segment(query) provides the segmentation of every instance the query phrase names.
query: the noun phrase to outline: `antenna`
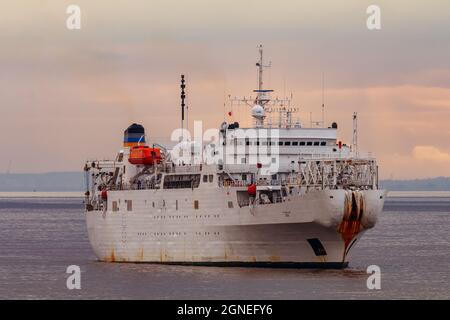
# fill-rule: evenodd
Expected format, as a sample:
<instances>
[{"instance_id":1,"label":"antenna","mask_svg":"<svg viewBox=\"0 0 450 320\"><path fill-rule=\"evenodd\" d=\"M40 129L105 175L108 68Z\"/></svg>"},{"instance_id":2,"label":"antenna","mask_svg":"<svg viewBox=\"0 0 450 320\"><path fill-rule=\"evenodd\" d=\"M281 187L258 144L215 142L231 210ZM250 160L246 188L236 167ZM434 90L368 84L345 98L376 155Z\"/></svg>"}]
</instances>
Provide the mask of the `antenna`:
<instances>
[{"instance_id":1,"label":"antenna","mask_svg":"<svg viewBox=\"0 0 450 320\"><path fill-rule=\"evenodd\" d=\"M181 121L182 135L183 141L184 139L184 117L185 99L186 95L184 90L186 86L185 85L184 75L182 73L181 78L181 86L180 84L181 92Z\"/></svg>"},{"instance_id":2,"label":"antenna","mask_svg":"<svg viewBox=\"0 0 450 320\"><path fill-rule=\"evenodd\" d=\"M187 96L186 97L186 107L185 105L186 111L186 128L189 133L189 108L188 101L189 103L188 99L189 100Z\"/></svg>"},{"instance_id":3,"label":"antenna","mask_svg":"<svg viewBox=\"0 0 450 320\"><path fill-rule=\"evenodd\" d=\"M259 51L260 57L259 62L255 63L258 68L258 89L260 92L263 88L263 77L262 79L263 73L263 48L261 44L259 47Z\"/></svg>"},{"instance_id":4,"label":"antenna","mask_svg":"<svg viewBox=\"0 0 450 320\"><path fill-rule=\"evenodd\" d=\"M359 155L358 148L357 133L358 135L357 128L357 112L354 112L353 115L353 141L352 150L355 157L358 157Z\"/></svg>"},{"instance_id":5,"label":"antenna","mask_svg":"<svg viewBox=\"0 0 450 320\"><path fill-rule=\"evenodd\" d=\"M257 93L257 96L255 100L255 104L260 104L258 105L264 106L269 100L270 102L270 97L267 95L271 92L273 92L273 90L267 90L263 89L263 69L271 67L270 61L268 65L264 65L263 56L263 47L261 44L258 46L259 54L259 61L255 64L258 68L258 89L253 91Z\"/></svg>"},{"instance_id":6,"label":"antenna","mask_svg":"<svg viewBox=\"0 0 450 320\"><path fill-rule=\"evenodd\" d=\"M322 125L323 129L325 127L324 116L324 106L325 108L324 99L324 95L325 79L325 74L323 71L322 76Z\"/></svg>"},{"instance_id":7,"label":"antenna","mask_svg":"<svg viewBox=\"0 0 450 320\"><path fill-rule=\"evenodd\" d=\"M226 83L224 80L223 95L223 120L225 123L226 119Z\"/></svg>"}]
</instances>

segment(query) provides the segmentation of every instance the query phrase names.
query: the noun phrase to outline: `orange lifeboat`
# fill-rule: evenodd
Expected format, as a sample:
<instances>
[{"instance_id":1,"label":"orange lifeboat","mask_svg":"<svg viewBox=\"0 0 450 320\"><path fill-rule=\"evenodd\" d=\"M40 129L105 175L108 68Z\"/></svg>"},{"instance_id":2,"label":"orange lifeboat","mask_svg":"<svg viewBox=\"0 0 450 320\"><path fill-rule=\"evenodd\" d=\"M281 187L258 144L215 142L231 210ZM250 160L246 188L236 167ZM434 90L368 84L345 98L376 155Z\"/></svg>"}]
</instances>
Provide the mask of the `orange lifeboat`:
<instances>
[{"instance_id":1,"label":"orange lifeboat","mask_svg":"<svg viewBox=\"0 0 450 320\"><path fill-rule=\"evenodd\" d=\"M149 165L159 164L161 161L161 153L159 148L151 148L148 146L135 146L131 148L130 153L129 159L128 159L131 164L138 165L144 165L151 166Z\"/></svg>"}]
</instances>

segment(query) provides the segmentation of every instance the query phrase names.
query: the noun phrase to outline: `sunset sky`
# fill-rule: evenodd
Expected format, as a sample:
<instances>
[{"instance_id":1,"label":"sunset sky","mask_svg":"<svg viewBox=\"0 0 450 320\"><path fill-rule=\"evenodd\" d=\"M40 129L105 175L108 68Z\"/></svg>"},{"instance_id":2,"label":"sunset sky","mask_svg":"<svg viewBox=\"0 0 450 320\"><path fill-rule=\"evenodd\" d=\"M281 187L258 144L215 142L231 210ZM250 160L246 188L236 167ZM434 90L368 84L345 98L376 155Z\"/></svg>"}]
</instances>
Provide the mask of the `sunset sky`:
<instances>
[{"instance_id":1,"label":"sunset sky","mask_svg":"<svg viewBox=\"0 0 450 320\"><path fill-rule=\"evenodd\" d=\"M172 130L179 126L179 78L181 73L186 74L190 120L203 120L206 128L217 127L223 119L224 95L248 96L256 85L257 44L264 44L266 58L273 64L265 82L281 96L283 92L292 93L304 124L308 125L310 112L319 120L322 91L322 73L325 73L326 123L339 123L339 138L351 143L352 112L359 112L359 148L373 153L378 157L381 178L408 179L450 175L450 0L421 1L417 0L273 1L199 1L107 1L15 0L3 5L0 12L0 143L1 147L0 172L6 172L11 162L10 172L79 171L88 158L112 158L121 146L123 130L132 122L144 124L149 140L167 140ZM373 3L381 7L381 30L371 31L366 28L366 8ZM71 3L81 6L81 30L68 30L66 9ZM243 122L244 107L234 116Z\"/></svg>"}]
</instances>

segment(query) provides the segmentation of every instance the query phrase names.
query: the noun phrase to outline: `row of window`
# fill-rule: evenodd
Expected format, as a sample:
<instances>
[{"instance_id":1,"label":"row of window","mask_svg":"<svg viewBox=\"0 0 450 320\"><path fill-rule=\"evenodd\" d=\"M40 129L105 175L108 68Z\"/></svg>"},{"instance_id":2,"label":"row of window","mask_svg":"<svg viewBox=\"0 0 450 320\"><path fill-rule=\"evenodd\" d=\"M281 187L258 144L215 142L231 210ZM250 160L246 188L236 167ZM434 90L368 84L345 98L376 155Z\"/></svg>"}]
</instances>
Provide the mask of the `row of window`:
<instances>
[{"instance_id":1,"label":"row of window","mask_svg":"<svg viewBox=\"0 0 450 320\"><path fill-rule=\"evenodd\" d=\"M167 215L168 219L180 219L184 218L186 219L190 217L187 215L183 215L185 216L177 215L173 216L171 215ZM157 216L153 216L153 219L166 219L166 216L158 215Z\"/></svg>"},{"instance_id":2,"label":"row of window","mask_svg":"<svg viewBox=\"0 0 450 320\"><path fill-rule=\"evenodd\" d=\"M326 141L285 141L280 141L278 142L279 146L320 146L326 146Z\"/></svg>"},{"instance_id":3,"label":"row of window","mask_svg":"<svg viewBox=\"0 0 450 320\"><path fill-rule=\"evenodd\" d=\"M207 232L196 232L195 234L199 236L206 235L211 235L211 234L215 235L219 235L221 233L219 232L211 232L213 233Z\"/></svg>"},{"instance_id":4,"label":"row of window","mask_svg":"<svg viewBox=\"0 0 450 320\"><path fill-rule=\"evenodd\" d=\"M137 235L140 236L148 236L146 235L153 236L182 236L182 235L186 236L188 234L185 232L153 232L149 233L145 232L138 232ZM197 236L216 235L220 235L220 232L195 232L196 237Z\"/></svg>"},{"instance_id":5,"label":"row of window","mask_svg":"<svg viewBox=\"0 0 450 320\"><path fill-rule=\"evenodd\" d=\"M194 188L198 188L200 183L200 174L179 174L177 175L166 175L164 179L163 188L167 189Z\"/></svg>"},{"instance_id":6,"label":"row of window","mask_svg":"<svg viewBox=\"0 0 450 320\"><path fill-rule=\"evenodd\" d=\"M210 218L210 215L195 215L195 218ZM217 214L218 215L211 215L215 218L219 218L221 216Z\"/></svg>"},{"instance_id":7,"label":"row of window","mask_svg":"<svg viewBox=\"0 0 450 320\"><path fill-rule=\"evenodd\" d=\"M255 146L264 145L274 145L278 144L280 146L325 146L327 145L326 141L277 141L279 142L271 141L250 141L246 140L245 145L249 146L250 145L257 145ZM244 140L242 141L235 140L235 145L244 145Z\"/></svg>"},{"instance_id":8,"label":"row of window","mask_svg":"<svg viewBox=\"0 0 450 320\"><path fill-rule=\"evenodd\" d=\"M112 211L115 212L119 211L118 201L112 201ZM132 200L125 200L127 211L132 211ZM199 202L198 200L194 200L193 205L195 210L199 210ZM228 208L234 208L233 202L232 201L228 201ZM178 209L178 200L175 200L175 205L177 211ZM165 208L166 204L165 200L162 200L162 206ZM152 202L152 207L155 208L155 202ZM156 216L153 218L158 219L159 216ZM173 216L179 218L181 218L181 216L180 216ZM183 217L187 218L187 215ZM172 216L168 216L171 217L173 217Z\"/></svg>"},{"instance_id":9,"label":"row of window","mask_svg":"<svg viewBox=\"0 0 450 320\"><path fill-rule=\"evenodd\" d=\"M166 236L166 234L170 236L176 236L187 235L187 233L185 232L170 232L166 233L160 232L153 232L149 233L145 232L138 232L137 235L140 236L148 236L146 235L155 236Z\"/></svg>"},{"instance_id":10,"label":"row of window","mask_svg":"<svg viewBox=\"0 0 450 320\"><path fill-rule=\"evenodd\" d=\"M164 180L163 189L185 189L190 188L188 189L198 188L200 183L200 174L179 174L175 175L169 175L165 176ZM203 183L213 183L214 179L214 175L211 174L207 175L203 175Z\"/></svg>"},{"instance_id":11,"label":"row of window","mask_svg":"<svg viewBox=\"0 0 450 320\"><path fill-rule=\"evenodd\" d=\"M169 219L187 219L190 217L187 215L182 216L180 215L174 215L176 216L168 215L169 216L161 215L156 215L158 216L153 216L153 220L154 219L160 220L168 218ZM212 215L195 215L195 217L196 219L201 218L211 218L209 217L218 218L221 216L218 214L214 214Z\"/></svg>"}]
</instances>

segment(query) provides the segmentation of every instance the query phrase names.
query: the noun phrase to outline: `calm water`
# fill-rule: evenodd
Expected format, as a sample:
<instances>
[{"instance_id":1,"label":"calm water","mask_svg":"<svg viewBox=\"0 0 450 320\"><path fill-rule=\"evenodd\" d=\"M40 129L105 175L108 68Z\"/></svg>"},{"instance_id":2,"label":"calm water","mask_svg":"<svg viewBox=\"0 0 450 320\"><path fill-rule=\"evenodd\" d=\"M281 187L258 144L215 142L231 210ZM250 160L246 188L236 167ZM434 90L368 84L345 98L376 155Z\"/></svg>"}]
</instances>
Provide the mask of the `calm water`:
<instances>
[{"instance_id":1,"label":"calm water","mask_svg":"<svg viewBox=\"0 0 450 320\"><path fill-rule=\"evenodd\" d=\"M97 262L88 242L81 200L72 198L55 199L45 198L2 198L0 204L0 298L7 299L164 299L384 299L423 298L450 299L450 198L405 198L389 199L377 226L369 231L353 251L350 267L345 270L304 270L171 266L144 264L116 264ZM367 290L366 285L366 267L373 264L379 265L382 272L382 290ZM66 267L73 264L79 265L82 271L81 290L66 290Z\"/></svg>"}]
</instances>

